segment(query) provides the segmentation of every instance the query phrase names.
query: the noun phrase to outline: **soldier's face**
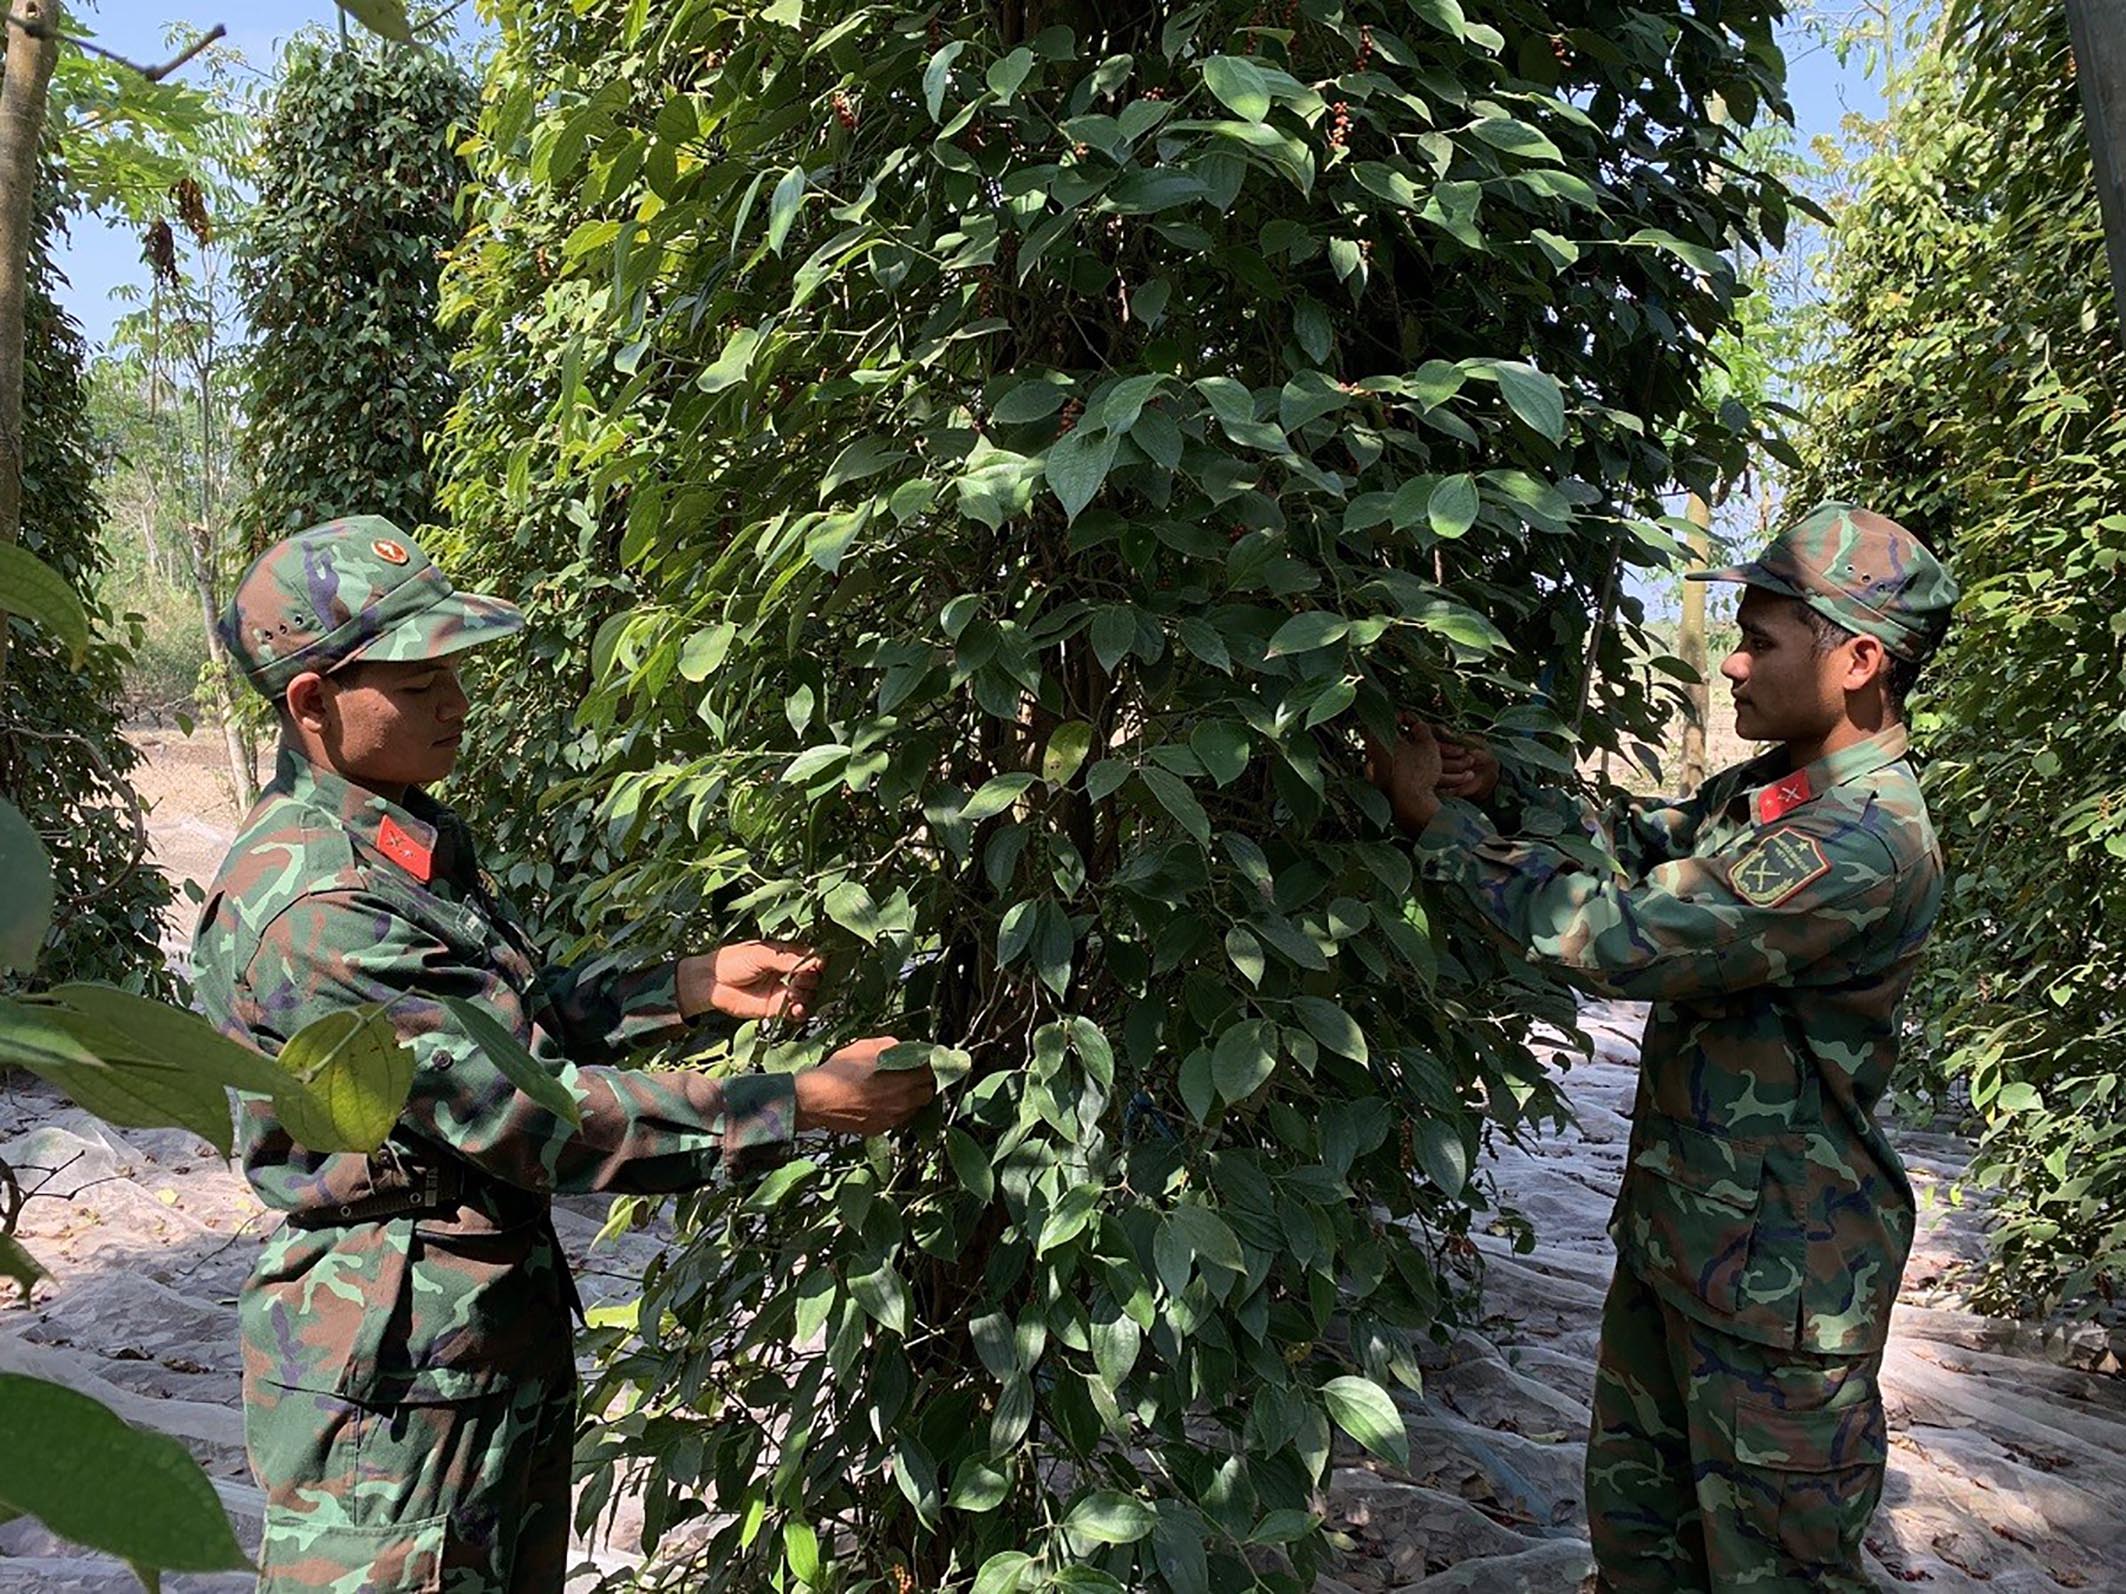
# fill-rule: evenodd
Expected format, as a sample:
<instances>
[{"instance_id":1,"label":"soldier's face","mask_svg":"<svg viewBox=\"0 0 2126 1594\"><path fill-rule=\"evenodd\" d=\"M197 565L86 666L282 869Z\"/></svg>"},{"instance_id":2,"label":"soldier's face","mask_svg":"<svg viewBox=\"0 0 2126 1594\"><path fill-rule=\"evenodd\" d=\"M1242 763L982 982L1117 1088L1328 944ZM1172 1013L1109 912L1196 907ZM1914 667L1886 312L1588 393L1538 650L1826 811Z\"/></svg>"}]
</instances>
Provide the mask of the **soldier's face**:
<instances>
[{"instance_id":1,"label":"soldier's face","mask_svg":"<svg viewBox=\"0 0 2126 1594\"><path fill-rule=\"evenodd\" d=\"M1739 644L1721 665L1721 674L1729 681L1736 710L1736 732L1743 739L1767 742L1807 742L1820 739L1838 724L1846 706L1834 657L1817 652L1816 635L1800 602L1748 587L1738 610Z\"/></svg>"},{"instance_id":2,"label":"soldier's face","mask_svg":"<svg viewBox=\"0 0 2126 1594\"><path fill-rule=\"evenodd\" d=\"M432 784L447 775L457 762L469 704L453 661L447 660L356 664L325 678L313 695L314 703L294 701L298 722L313 733L327 763L340 774L387 795L407 786ZM291 701L299 696L291 686Z\"/></svg>"}]
</instances>

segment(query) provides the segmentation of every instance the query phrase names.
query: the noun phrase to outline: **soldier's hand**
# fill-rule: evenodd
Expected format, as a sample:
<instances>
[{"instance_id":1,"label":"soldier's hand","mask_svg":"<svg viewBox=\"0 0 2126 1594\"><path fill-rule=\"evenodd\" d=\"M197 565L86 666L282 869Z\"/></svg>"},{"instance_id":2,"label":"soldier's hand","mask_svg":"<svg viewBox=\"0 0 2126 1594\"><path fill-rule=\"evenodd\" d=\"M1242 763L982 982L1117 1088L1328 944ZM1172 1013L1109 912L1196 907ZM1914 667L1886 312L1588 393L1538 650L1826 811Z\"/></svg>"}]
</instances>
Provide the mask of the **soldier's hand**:
<instances>
[{"instance_id":1,"label":"soldier's hand","mask_svg":"<svg viewBox=\"0 0 2126 1594\"><path fill-rule=\"evenodd\" d=\"M1441 753L1441 774L1438 789L1442 794L1482 802L1488 801L1497 788L1501 767L1496 755L1480 741L1444 731L1439 734Z\"/></svg>"},{"instance_id":2,"label":"soldier's hand","mask_svg":"<svg viewBox=\"0 0 2126 1594\"><path fill-rule=\"evenodd\" d=\"M1438 789L1442 770L1442 747L1431 727L1415 715L1405 712L1399 716L1400 735L1392 746L1382 744L1368 733L1365 738L1368 779L1388 797L1397 824L1408 833L1423 831L1440 809Z\"/></svg>"},{"instance_id":3,"label":"soldier's hand","mask_svg":"<svg viewBox=\"0 0 2126 1594\"><path fill-rule=\"evenodd\" d=\"M758 941L733 944L683 961L680 970L680 1005L686 1016L712 1009L739 1019L786 1018L799 1022L807 1017L821 978L822 960L812 949L783 943Z\"/></svg>"},{"instance_id":4,"label":"soldier's hand","mask_svg":"<svg viewBox=\"0 0 2126 1594\"><path fill-rule=\"evenodd\" d=\"M823 1063L796 1074L797 1128L870 1136L883 1133L908 1121L936 1095L936 1079L929 1068L879 1070L878 1058L897 1043L891 1036L860 1040L833 1053Z\"/></svg>"}]
</instances>

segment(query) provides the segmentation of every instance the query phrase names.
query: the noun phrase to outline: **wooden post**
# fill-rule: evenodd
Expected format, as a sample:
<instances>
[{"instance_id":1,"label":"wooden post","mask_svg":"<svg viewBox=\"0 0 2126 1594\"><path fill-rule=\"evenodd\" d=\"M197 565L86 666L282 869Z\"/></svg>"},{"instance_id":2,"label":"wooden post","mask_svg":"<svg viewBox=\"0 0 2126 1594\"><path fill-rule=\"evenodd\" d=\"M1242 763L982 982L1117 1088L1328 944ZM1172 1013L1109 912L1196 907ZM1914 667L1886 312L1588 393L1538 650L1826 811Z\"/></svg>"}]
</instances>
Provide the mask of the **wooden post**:
<instances>
[{"instance_id":1,"label":"wooden post","mask_svg":"<svg viewBox=\"0 0 2126 1594\"><path fill-rule=\"evenodd\" d=\"M2117 312L2126 331L2126 0L2066 0L2066 9L2106 237Z\"/></svg>"},{"instance_id":2,"label":"wooden post","mask_svg":"<svg viewBox=\"0 0 2126 1594\"><path fill-rule=\"evenodd\" d=\"M1686 580L1683 584L1677 656L1699 676L1696 684L1686 686L1680 772L1684 791L1695 791L1707 776L1707 731L1710 697L1705 621L1705 583ZM1687 501L1686 516L1695 529L1687 541L1694 569L1710 565L1710 507L1704 499L1693 493Z\"/></svg>"},{"instance_id":3,"label":"wooden post","mask_svg":"<svg viewBox=\"0 0 2126 1594\"><path fill-rule=\"evenodd\" d=\"M29 255L35 226L35 187L48 91L59 48L60 7L57 0L0 0L0 51L4 51L4 70L0 70L0 545L19 542L23 460L22 407L26 352L26 311ZM4 681L8 632L6 618L0 616L0 681Z\"/></svg>"}]
</instances>

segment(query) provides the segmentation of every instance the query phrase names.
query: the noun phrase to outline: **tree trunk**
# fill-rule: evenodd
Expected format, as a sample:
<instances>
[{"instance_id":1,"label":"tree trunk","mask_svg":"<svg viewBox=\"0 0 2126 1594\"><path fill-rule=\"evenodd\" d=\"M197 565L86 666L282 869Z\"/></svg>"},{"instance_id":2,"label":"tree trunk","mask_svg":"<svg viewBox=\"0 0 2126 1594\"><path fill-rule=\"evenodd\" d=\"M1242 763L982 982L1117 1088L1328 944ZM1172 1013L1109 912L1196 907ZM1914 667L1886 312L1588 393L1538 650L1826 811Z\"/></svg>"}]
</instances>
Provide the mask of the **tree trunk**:
<instances>
[{"instance_id":1,"label":"tree trunk","mask_svg":"<svg viewBox=\"0 0 2126 1594\"><path fill-rule=\"evenodd\" d=\"M152 581L158 582L167 578L168 574L155 531L156 503L150 478L149 490L144 497L140 511L140 522L149 574Z\"/></svg>"},{"instance_id":2,"label":"tree trunk","mask_svg":"<svg viewBox=\"0 0 2126 1594\"><path fill-rule=\"evenodd\" d=\"M0 546L19 542L23 463L22 422L29 253L35 225L35 188L49 86L58 51L61 8L58 0L0 0L11 12L5 27L5 66L0 78ZM9 628L0 620L0 684L4 686Z\"/></svg>"},{"instance_id":3,"label":"tree trunk","mask_svg":"<svg viewBox=\"0 0 2126 1594\"><path fill-rule=\"evenodd\" d=\"M225 692L233 693L237 688L231 661L216 624L217 610L212 581L212 547L207 527L195 524L188 528L192 547L194 583L199 600L206 643ZM222 729L232 778L240 807L248 810L258 795L252 751L238 724L232 706L225 700L213 707Z\"/></svg>"},{"instance_id":4,"label":"tree trunk","mask_svg":"<svg viewBox=\"0 0 2126 1594\"><path fill-rule=\"evenodd\" d=\"M204 255L203 264L209 274L200 311L201 332L193 360L200 426L200 521L193 531L195 571L210 652L231 697L240 691L216 624L216 607L212 586L219 519L219 486L216 476L216 418L212 390L217 361L213 316L212 255ZM247 809L258 796L253 748L238 722L233 703L226 700L217 706L240 806Z\"/></svg>"},{"instance_id":5,"label":"tree trunk","mask_svg":"<svg viewBox=\"0 0 2126 1594\"><path fill-rule=\"evenodd\" d=\"M1698 677L1697 683L1686 687L1681 768L1684 791L1694 791L1707 775L1707 732L1710 698L1705 622L1705 583L1686 580L1683 584L1677 655ZM1710 561L1710 507L1704 499L1692 493L1685 512L1694 529L1688 541L1695 567L1704 568Z\"/></svg>"}]
</instances>

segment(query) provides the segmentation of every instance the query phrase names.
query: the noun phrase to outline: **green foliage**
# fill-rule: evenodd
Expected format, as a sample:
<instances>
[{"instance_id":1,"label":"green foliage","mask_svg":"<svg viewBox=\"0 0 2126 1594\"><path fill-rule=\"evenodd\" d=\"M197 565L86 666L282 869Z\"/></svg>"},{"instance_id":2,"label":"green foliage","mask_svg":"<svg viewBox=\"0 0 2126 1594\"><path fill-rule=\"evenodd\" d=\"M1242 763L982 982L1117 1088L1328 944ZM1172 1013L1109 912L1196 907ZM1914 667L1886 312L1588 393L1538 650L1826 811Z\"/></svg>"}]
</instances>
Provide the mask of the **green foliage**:
<instances>
[{"instance_id":1,"label":"green foliage","mask_svg":"<svg viewBox=\"0 0 2126 1594\"><path fill-rule=\"evenodd\" d=\"M1779 94L1770 6L1700 12L1349 4L1003 8L535 0L510 6L472 154L482 183L445 298L467 340L444 489L460 576L525 599L539 650L486 693L478 762L457 794L505 844L498 871L591 941L666 943L674 925L820 938L841 967L840 1030L897 1033L949 1083L943 1107L896 1142L812 1153L758 1186L692 1202L685 1245L609 1326L588 1512L645 1459L648 1538L713 1509L682 1573L690 1588L1086 1588L1308 1587L1324 1552L1312 1506L1338 1431L1396 1465L1406 1458L1391 1387L1416 1385L1413 1339L1450 1324L1477 1143L1555 1111L1527 1029L1570 1009L1421 885L1361 770L1356 731L1405 703L1499 726L1531 765L1564 772L1590 630L1620 559L1653 564L1669 538L1647 515L1676 480L1711 492L1744 449L1706 394L1708 344L1736 310L1728 251L1783 227L1784 190L1734 164L1740 127ZM1595 734L1647 736L1661 715L1625 662L1645 643L1631 608L1596 640ZM788 1067L827 1044L746 1030L733 1062Z\"/></svg>"},{"instance_id":2,"label":"green foliage","mask_svg":"<svg viewBox=\"0 0 2126 1594\"><path fill-rule=\"evenodd\" d=\"M58 631L23 616L6 622L12 629L4 685L0 685L0 794L20 806L49 854L57 901L39 962L55 979L105 979L160 993L171 988L159 947L160 917L172 894L136 837L128 778L139 756L121 734L117 709L128 650L111 632L111 615L93 597L104 562L94 449L82 381L84 349L78 329L52 298L48 213L32 253L26 318L22 537L12 559L35 555L47 570L31 584L15 585L15 564L0 572L18 616L73 609Z\"/></svg>"},{"instance_id":3,"label":"green foliage","mask_svg":"<svg viewBox=\"0 0 2126 1594\"><path fill-rule=\"evenodd\" d=\"M454 129L472 115L474 92L458 67L438 51L353 47L303 35L289 47L280 86L260 134L258 199L239 262L246 314L256 337L249 364L247 451L256 477L243 517L259 544L339 514L375 513L414 528L430 514L431 482L424 444L450 403L448 343L436 324L437 280L443 254L458 237L453 205L465 172L454 151Z\"/></svg>"},{"instance_id":4,"label":"green foliage","mask_svg":"<svg viewBox=\"0 0 2126 1594\"><path fill-rule=\"evenodd\" d=\"M90 419L96 435L107 562L98 583L99 596L134 632L123 692L128 712L160 716L192 709L209 656L197 583L191 526L206 524L223 540L236 541L222 522L238 467L234 445L241 436L240 367L224 356L214 323L227 309L226 295L213 291L217 274L209 247L179 248L180 282L158 285L152 307L119 318L107 353L88 368ZM223 562L208 548L210 568Z\"/></svg>"},{"instance_id":5,"label":"green foliage","mask_svg":"<svg viewBox=\"0 0 2126 1594\"><path fill-rule=\"evenodd\" d=\"M136 541L119 539L119 527L106 523L111 562L99 587L102 600L130 629L129 655L124 668L121 703L126 714L162 721L172 714L188 717L196 707L200 680L209 660L196 588L163 572Z\"/></svg>"},{"instance_id":6,"label":"green foliage","mask_svg":"<svg viewBox=\"0 0 2126 1594\"><path fill-rule=\"evenodd\" d=\"M11 1443L0 1449L0 1511L37 1516L60 1535L114 1554L134 1565L148 1581L159 1571L211 1572L248 1566L211 1482L179 1440L130 1426L94 1399L46 1381L0 1373L0 1420L5 1422ZM123 1490L110 1487L114 1479L125 1479Z\"/></svg>"},{"instance_id":7,"label":"green foliage","mask_svg":"<svg viewBox=\"0 0 2126 1594\"><path fill-rule=\"evenodd\" d=\"M2063 12L2038 0L1960 1L1912 72L1879 149L1854 172L1854 200L1839 219L1830 308L1846 329L1812 380L1811 486L1860 497L1952 551L1966 603L1918 718L1930 756L1929 801L1951 862L1951 892L1914 998L1926 1026L1917 1090L1963 1078L1989 1127L1974 1177L1997 1191L1988 1305L2020 1311L2111 1300L2126 1268L2126 1123L2116 1106L2126 1069L2126 1023L2115 996L2126 967L2126 681L2119 668L2126 561L2126 369Z\"/></svg>"},{"instance_id":8,"label":"green foliage","mask_svg":"<svg viewBox=\"0 0 2126 1594\"><path fill-rule=\"evenodd\" d=\"M177 77L152 81L130 66L63 44L54 67L48 109L51 143L64 154L66 189L71 200L87 211L113 213L146 223L166 213L174 187L199 177L200 147L227 133L230 117L216 106L210 94Z\"/></svg>"}]
</instances>

